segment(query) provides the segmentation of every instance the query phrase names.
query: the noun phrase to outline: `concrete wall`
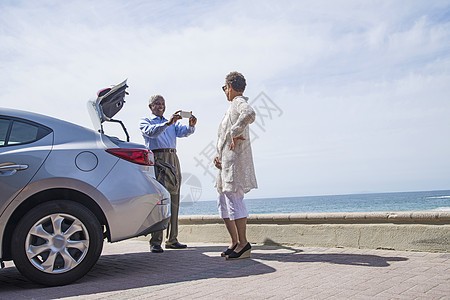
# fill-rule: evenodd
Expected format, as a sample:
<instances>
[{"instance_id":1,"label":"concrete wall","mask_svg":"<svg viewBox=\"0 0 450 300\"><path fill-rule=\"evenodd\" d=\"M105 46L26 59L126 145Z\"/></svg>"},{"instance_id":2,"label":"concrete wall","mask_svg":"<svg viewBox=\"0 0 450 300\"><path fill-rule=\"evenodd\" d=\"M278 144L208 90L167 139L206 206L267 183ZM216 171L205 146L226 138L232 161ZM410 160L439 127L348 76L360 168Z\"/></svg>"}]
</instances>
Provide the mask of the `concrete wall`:
<instances>
[{"instance_id":1,"label":"concrete wall","mask_svg":"<svg viewBox=\"0 0 450 300\"><path fill-rule=\"evenodd\" d=\"M419 251L436 252L450 252L450 212L370 212L366 213L313 213L291 214L271 214L251 215L248 219L247 231L248 239L251 243L294 245L309 247L342 247L376 249L385 249ZM222 219L217 216L179 216L179 240L183 242L200 242L229 243L229 237Z\"/></svg>"}]
</instances>

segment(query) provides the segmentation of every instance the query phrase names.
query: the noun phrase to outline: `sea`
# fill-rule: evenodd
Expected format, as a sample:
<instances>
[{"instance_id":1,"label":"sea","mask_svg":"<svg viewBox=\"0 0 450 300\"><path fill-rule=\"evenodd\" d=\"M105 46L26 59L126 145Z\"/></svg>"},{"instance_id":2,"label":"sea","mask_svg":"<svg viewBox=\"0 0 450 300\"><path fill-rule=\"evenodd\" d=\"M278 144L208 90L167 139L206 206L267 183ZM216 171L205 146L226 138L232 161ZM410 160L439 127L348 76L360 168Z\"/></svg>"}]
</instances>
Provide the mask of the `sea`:
<instances>
[{"instance_id":1,"label":"sea","mask_svg":"<svg viewBox=\"0 0 450 300\"><path fill-rule=\"evenodd\" d=\"M439 190L437 191L403 192L359 194L337 195L311 196L273 198L245 199L246 206L250 214L295 213L328 212L357 212L394 211L450 211L450 190ZM180 215L217 215L217 200L212 201L180 201Z\"/></svg>"}]
</instances>

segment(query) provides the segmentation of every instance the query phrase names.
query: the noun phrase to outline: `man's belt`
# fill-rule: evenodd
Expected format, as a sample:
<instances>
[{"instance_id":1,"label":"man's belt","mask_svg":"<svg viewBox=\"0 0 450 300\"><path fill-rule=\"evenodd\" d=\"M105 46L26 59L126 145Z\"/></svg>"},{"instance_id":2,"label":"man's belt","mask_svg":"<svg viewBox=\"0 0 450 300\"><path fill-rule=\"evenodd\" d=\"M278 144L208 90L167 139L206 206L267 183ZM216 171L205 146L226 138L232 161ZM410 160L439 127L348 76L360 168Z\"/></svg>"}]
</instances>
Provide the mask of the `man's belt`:
<instances>
[{"instance_id":1,"label":"man's belt","mask_svg":"<svg viewBox=\"0 0 450 300\"><path fill-rule=\"evenodd\" d=\"M150 150L155 153L160 152L176 153L176 149L166 148L160 148L162 149L158 149Z\"/></svg>"}]
</instances>

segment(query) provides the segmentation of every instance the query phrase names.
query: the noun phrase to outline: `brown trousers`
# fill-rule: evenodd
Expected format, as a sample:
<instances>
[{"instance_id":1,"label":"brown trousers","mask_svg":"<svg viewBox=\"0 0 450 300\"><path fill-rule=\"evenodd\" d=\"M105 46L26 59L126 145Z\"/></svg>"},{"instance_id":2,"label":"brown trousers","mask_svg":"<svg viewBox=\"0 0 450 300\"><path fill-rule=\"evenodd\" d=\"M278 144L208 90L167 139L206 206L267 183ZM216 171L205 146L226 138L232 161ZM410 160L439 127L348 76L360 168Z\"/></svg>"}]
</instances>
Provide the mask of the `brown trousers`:
<instances>
[{"instance_id":1,"label":"brown trousers","mask_svg":"<svg viewBox=\"0 0 450 300\"><path fill-rule=\"evenodd\" d=\"M177 242L178 230L178 220L179 208L180 196L181 176L181 172L179 160L176 153L164 152L155 152L154 154L155 158L163 161L172 165L176 168L177 172L177 176L179 184L178 189L176 193L171 194L171 215L167 231L166 240L166 244L172 244ZM150 245L161 245L163 238L163 230L152 233L150 241Z\"/></svg>"}]
</instances>

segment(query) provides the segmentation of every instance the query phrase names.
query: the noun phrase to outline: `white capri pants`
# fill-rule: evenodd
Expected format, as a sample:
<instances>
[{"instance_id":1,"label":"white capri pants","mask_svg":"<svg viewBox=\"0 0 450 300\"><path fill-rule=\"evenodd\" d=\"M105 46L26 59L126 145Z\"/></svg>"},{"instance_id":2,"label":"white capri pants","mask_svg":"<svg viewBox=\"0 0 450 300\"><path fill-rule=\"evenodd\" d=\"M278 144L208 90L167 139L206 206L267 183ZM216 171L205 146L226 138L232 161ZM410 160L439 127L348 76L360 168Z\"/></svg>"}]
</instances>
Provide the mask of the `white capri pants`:
<instances>
[{"instance_id":1,"label":"white capri pants","mask_svg":"<svg viewBox=\"0 0 450 300\"><path fill-rule=\"evenodd\" d=\"M248 217L248 212L245 204L243 200L244 198L244 194L243 190L240 186L236 192L219 192L218 200L218 204L219 216L222 218L229 218L230 220L234 220L243 218Z\"/></svg>"}]
</instances>

